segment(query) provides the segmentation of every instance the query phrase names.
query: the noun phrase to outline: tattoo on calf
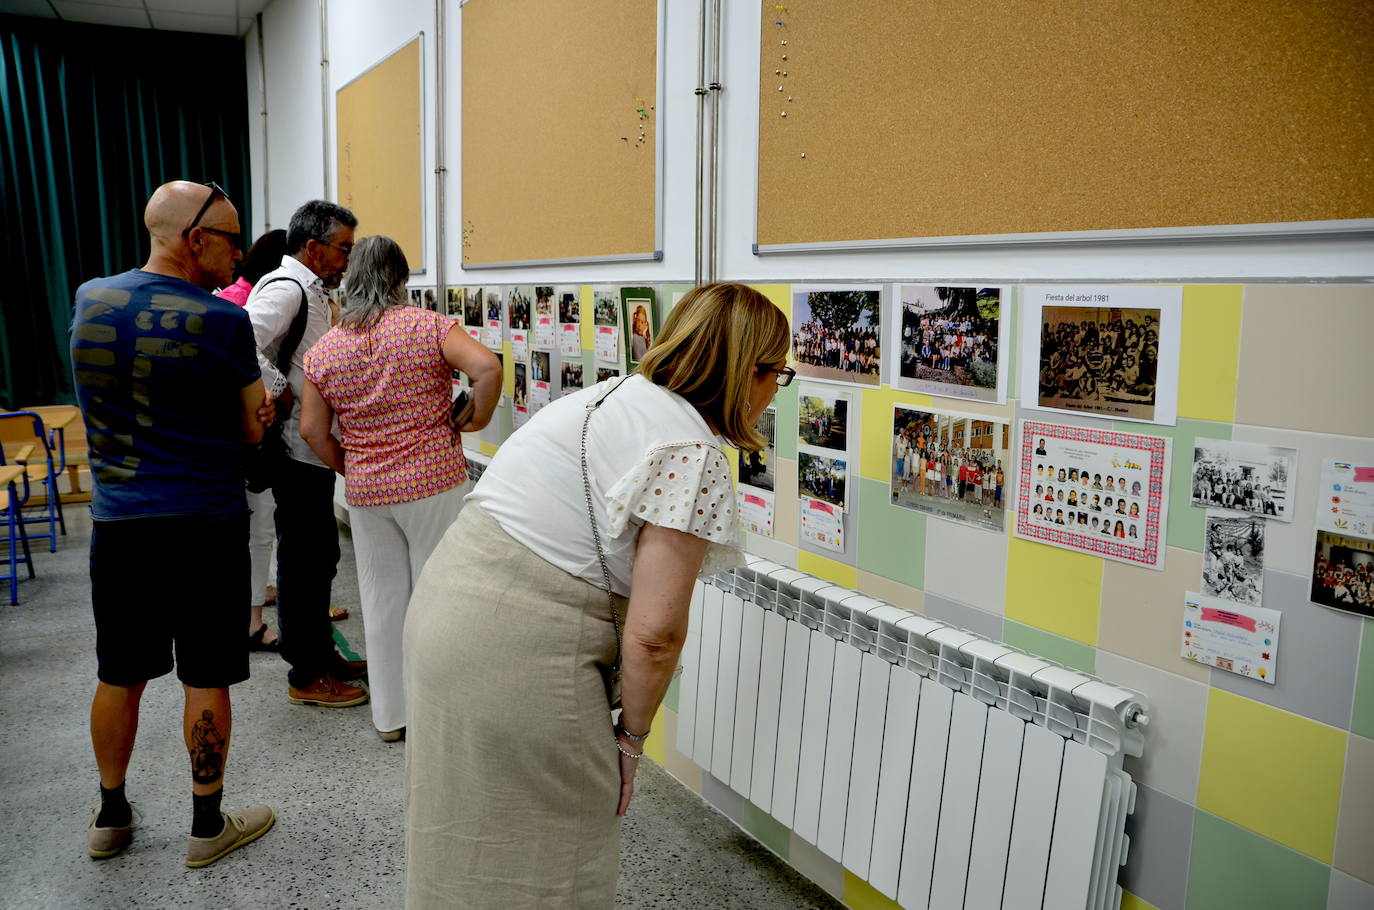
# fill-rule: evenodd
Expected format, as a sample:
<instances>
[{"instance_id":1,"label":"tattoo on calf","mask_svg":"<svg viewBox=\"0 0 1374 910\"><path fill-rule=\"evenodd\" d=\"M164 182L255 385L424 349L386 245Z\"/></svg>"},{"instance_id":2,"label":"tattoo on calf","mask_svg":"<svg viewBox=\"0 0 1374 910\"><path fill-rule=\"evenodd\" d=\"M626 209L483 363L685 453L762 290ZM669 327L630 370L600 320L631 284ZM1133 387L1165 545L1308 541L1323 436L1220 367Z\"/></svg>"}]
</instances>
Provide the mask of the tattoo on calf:
<instances>
[{"instance_id":1,"label":"tattoo on calf","mask_svg":"<svg viewBox=\"0 0 1374 910\"><path fill-rule=\"evenodd\" d=\"M202 712L201 719L192 726L189 746L193 780L197 783L206 784L213 783L221 778L224 765L224 753L226 740L215 725L213 712L207 709Z\"/></svg>"}]
</instances>

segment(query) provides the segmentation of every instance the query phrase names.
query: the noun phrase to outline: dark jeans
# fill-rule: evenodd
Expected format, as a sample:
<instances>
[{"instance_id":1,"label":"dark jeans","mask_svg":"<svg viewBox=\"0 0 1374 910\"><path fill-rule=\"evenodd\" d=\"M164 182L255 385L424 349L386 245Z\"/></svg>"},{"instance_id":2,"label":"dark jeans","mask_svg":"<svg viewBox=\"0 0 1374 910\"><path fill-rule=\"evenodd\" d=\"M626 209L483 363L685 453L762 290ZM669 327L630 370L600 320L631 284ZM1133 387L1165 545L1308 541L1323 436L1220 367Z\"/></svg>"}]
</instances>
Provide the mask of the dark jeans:
<instances>
[{"instance_id":1,"label":"dark jeans","mask_svg":"<svg viewBox=\"0 0 1374 910\"><path fill-rule=\"evenodd\" d=\"M278 541L277 606L283 658L292 666L287 677L291 685L302 689L326 673L335 657L329 611L332 583L340 556L337 525L333 509L335 474L332 470L287 458L273 484L276 532Z\"/></svg>"}]
</instances>

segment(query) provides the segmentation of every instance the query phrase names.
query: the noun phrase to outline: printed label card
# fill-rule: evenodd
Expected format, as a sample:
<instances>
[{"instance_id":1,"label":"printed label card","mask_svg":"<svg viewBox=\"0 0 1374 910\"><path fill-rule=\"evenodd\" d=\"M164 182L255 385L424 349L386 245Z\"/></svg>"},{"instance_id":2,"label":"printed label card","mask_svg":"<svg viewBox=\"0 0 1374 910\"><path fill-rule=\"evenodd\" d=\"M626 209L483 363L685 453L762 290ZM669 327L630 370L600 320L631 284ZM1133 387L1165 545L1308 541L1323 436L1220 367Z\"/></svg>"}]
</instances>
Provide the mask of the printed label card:
<instances>
[{"instance_id":1,"label":"printed label card","mask_svg":"<svg viewBox=\"0 0 1374 910\"><path fill-rule=\"evenodd\" d=\"M482 328L479 326L464 326L464 329L472 340L480 344L482 343Z\"/></svg>"},{"instance_id":2,"label":"printed label card","mask_svg":"<svg viewBox=\"0 0 1374 910\"><path fill-rule=\"evenodd\" d=\"M529 351L528 338L528 334L526 330L512 328L511 333L512 356L518 361L522 361L528 359Z\"/></svg>"},{"instance_id":3,"label":"printed label card","mask_svg":"<svg viewBox=\"0 0 1374 910\"><path fill-rule=\"evenodd\" d=\"M740 490L738 498L740 524L743 529L755 534L767 537L773 537L774 508L774 495L760 490Z\"/></svg>"},{"instance_id":4,"label":"printed label card","mask_svg":"<svg viewBox=\"0 0 1374 910\"><path fill-rule=\"evenodd\" d=\"M1316 505L1311 596L1313 603L1374 619L1374 467L1327 459L1322 467Z\"/></svg>"},{"instance_id":5,"label":"printed label card","mask_svg":"<svg viewBox=\"0 0 1374 910\"><path fill-rule=\"evenodd\" d=\"M1186 659L1274 685L1276 681L1276 665L1281 611L1221 600L1189 591L1186 595L1180 655Z\"/></svg>"},{"instance_id":6,"label":"printed label card","mask_svg":"<svg viewBox=\"0 0 1374 910\"><path fill-rule=\"evenodd\" d=\"M843 526L843 511L831 503L809 498L802 498L800 505L800 535L802 540L820 548L840 553L844 553Z\"/></svg>"}]
</instances>

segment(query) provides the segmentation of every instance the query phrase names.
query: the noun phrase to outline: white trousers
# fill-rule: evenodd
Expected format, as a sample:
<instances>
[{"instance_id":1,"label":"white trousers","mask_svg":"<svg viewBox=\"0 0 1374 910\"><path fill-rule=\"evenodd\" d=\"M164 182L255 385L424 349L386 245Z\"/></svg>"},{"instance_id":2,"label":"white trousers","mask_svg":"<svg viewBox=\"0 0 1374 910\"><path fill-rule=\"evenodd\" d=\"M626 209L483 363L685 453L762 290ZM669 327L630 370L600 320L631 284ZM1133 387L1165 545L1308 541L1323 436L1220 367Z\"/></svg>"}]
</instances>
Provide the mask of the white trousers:
<instances>
[{"instance_id":1,"label":"white trousers","mask_svg":"<svg viewBox=\"0 0 1374 910\"><path fill-rule=\"evenodd\" d=\"M408 503L368 507L349 507L363 620L371 707L374 725L382 733L405 727L406 709L403 676L402 635L412 590L426 562L462 507L462 486L456 486L440 494Z\"/></svg>"},{"instance_id":2,"label":"white trousers","mask_svg":"<svg viewBox=\"0 0 1374 910\"><path fill-rule=\"evenodd\" d=\"M250 606L258 607L264 604L266 587L274 576L272 554L275 538L275 527L274 518L275 502L272 492L269 488L261 493L247 492L248 505L252 513L250 521L251 589Z\"/></svg>"}]
</instances>

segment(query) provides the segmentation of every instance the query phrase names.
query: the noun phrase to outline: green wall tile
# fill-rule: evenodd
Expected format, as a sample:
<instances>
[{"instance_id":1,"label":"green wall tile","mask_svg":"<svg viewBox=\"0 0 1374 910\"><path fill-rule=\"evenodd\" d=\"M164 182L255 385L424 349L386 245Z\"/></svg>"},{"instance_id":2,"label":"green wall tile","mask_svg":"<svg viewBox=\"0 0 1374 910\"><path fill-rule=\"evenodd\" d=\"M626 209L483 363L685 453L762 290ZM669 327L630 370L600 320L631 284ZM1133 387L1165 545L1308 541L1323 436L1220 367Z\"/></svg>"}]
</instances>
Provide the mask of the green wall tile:
<instances>
[{"instance_id":1,"label":"green wall tile","mask_svg":"<svg viewBox=\"0 0 1374 910\"><path fill-rule=\"evenodd\" d=\"M1374 740L1374 621L1366 620L1363 624L1363 633L1360 651L1360 660L1356 680L1355 699L1350 731Z\"/></svg>"},{"instance_id":2,"label":"green wall tile","mask_svg":"<svg viewBox=\"0 0 1374 910\"><path fill-rule=\"evenodd\" d=\"M1166 536L1166 545L1201 552L1204 540L1205 510L1191 506L1191 477L1195 439L1204 438L1230 440L1232 436L1232 424L1185 419L1179 419L1176 427L1160 426L1120 421L1113 423L1117 431L1169 437L1172 441L1172 462L1169 475L1170 490Z\"/></svg>"},{"instance_id":3,"label":"green wall tile","mask_svg":"<svg viewBox=\"0 0 1374 910\"><path fill-rule=\"evenodd\" d=\"M916 588L924 587L924 561L926 534L926 518L924 514L892 505L889 500L889 486L885 483L865 478L851 477L859 482L859 503L858 568Z\"/></svg>"},{"instance_id":4,"label":"green wall tile","mask_svg":"<svg viewBox=\"0 0 1374 910\"><path fill-rule=\"evenodd\" d=\"M1189 872L1187 910L1220 910L1224 908L1244 908L1248 910L1290 910L1325 907L1329 883L1330 867L1201 810L1196 815Z\"/></svg>"},{"instance_id":5,"label":"green wall tile","mask_svg":"<svg viewBox=\"0 0 1374 910\"><path fill-rule=\"evenodd\" d=\"M797 456L798 428L798 394L799 384L794 381L790 386L778 390L773 402L777 414L775 443L777 457L795 460Z\"/></svg>"},{"instance_id":6,"label":"green wall tile","mask_svg":"<svg viewBox=\"0 0 1374 910\"><path fill-rule=\"evenodd\" d=\"M1020 286L1009 286L1007 290L1007 298L1004 302L1002 319L1004 320L1002 342L1009 350L1008 367L1007 395L1009 399L1018 397L1018 387L1019 347L1017 343L1019 334L1020 301L1022 290ZM1011 428L1015 433L1015 425Z\"/></svg>"},{"instance_id":7,"label":"green wall tile","mask_svg":"<svg viewBox=\"0 0 1374 910\"><path fill-rule=\"evenodd\" d=\"M1008 620L1004 622L1003 641L1007 645L1088 673L1095 673L1096 649L1078 642L1016 622Z\"/></svg>"},{"instance_id":8,"label":"green wall tile","mask_svg":"<svg viewBox=\"0 0 1374 910\"><path fill-rule=\"evenodd\" d=\"M746 801L743 807L743 817L742 822L744 829L784 860L789 858L790 830L766 812Z\"/></svg>"},{"instance_id":9,"label":"green wall tile","mask_svg":"<svg viewBox=\"0 0 1374 910\"><path fill-rule=\"evenodd\" d=\"M680 676L675 676L671 682L664 699L663 706L675 712L678 710L680 687Z\"/></svg>"}]
</instances>

